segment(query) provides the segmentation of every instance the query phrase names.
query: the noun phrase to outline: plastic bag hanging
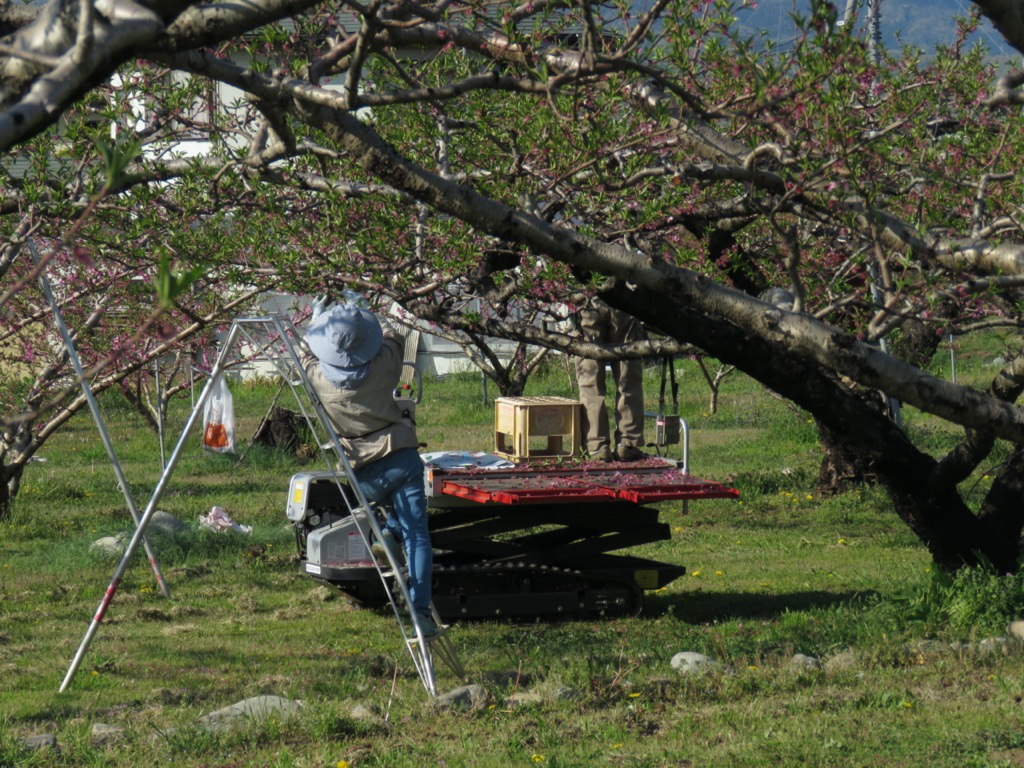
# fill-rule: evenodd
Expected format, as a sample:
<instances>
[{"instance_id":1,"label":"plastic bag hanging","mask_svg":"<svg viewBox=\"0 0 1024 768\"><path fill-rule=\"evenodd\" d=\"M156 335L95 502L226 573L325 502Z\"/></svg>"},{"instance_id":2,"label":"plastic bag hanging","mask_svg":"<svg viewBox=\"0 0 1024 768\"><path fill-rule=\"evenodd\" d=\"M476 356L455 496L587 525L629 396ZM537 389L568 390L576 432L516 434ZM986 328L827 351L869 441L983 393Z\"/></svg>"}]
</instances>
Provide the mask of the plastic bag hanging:
<instances>
[{"instance_id":1,"label":"plastic bag hanging","mask_svg":"<svg viewBox=\"0 0 1024 768\"><path fill-rule=\"evenodd\" d=\"M206 405L204 413L203 445L204 449L220 453L235 452L235 427L232 396L225 378L222 373L214 383L210 398Z\"/></svg>"}]
</instances>

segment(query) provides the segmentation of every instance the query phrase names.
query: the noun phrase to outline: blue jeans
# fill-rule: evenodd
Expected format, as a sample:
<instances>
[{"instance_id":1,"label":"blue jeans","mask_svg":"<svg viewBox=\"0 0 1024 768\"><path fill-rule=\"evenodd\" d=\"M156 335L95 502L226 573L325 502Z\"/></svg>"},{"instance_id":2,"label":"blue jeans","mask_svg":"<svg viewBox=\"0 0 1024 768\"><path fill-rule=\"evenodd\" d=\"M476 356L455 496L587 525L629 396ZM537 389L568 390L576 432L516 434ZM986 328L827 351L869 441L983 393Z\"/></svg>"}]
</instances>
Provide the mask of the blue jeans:
<instances>
[{"instance_id":1,"label":"blue jeans","mask_svg":"<svg viewBox=\"0 0 1024 768\"><path fill-rule=\"evenodd\" d=\"M409 575L408 584L413 612L429 615L432 596L432 550L428 529L424 466L417 450L411 447L399 450L354 471L355 476L368 500L389 507L390 511L386 526L396 539L404 543Z\"/></svg>"}]
</instances>

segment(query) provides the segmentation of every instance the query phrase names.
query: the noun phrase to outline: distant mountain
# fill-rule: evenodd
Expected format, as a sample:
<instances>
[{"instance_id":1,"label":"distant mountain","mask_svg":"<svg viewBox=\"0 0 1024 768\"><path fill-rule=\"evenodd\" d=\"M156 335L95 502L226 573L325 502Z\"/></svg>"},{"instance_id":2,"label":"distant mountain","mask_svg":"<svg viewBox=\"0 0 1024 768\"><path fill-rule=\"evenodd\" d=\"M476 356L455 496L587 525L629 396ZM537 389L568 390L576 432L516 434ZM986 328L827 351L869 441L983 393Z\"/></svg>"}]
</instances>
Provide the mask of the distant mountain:
<instances>
[{"instance_id":1,"label":"distant mountain","mask_svg":"<svg viewBox=\"0 0 1024 768\"><path fill-rule=\"evenodd\" d=\"M973 6L969 0L877 0L880 4L882 41L883 47L894 48L905 43L931 52L936 46L953 42L955 33L955 17L969 15ZM757 0L755 8L739 12L740 22L747 30L763 30L777 42L784 42L793 36L791 16L795 8L801 14L809 14L810 0ZM1006 44L990 22L984 19L981 26L969 42L986 45L991 56L1017 56L1016 52ZM867 13L867 0L860 0L857 12L857 29L863 29ZM848 0L832 0L842 19Z\"/></svg>"}]
</instances>

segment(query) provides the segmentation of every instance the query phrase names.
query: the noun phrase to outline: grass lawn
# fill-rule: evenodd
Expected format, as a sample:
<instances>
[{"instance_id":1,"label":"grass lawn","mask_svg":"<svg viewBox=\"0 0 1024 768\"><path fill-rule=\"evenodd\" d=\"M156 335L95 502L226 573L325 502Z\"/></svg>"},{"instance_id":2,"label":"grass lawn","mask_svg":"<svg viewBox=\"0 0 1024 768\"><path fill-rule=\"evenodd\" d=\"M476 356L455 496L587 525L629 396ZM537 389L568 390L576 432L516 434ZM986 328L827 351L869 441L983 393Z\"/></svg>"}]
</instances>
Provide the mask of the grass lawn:
<instances>
[{"instance_id":1,"label":"grass lawn","mask_svg":"<svg viewBox=\"0 0 1024 768\"><path fill-rule=\"evenodd\" d=\"M13 518L0 526L0 766L549 766L1024 766L1024 650L982 641L1000 635L1022 601L1021 581L974 574L950 586L933 574L928 555L875 488L823 500L813 492L820 453L809 420L737 373L724 379L717 413L708 413L708 387L691 360L680 363L682 410L690 425L693 474L734 484L742 500L659 504L673 537L629 552L687 566L688 574L648 597L639 617L557 623L459 623L449 633L472 683L484 685L489 701L474 711L438 711L423 690L390 613L359 609L298 572L293 534L283 514L289 476L312 465L254 446L241 459L187 450L159 507L196 528L186 537L153 539L172 597L163 597L143 556L130 568L68 691L57 692L114 572L115 562L89 550L95 539L132 528L93 421L85 413L53 438L27 473ZM493 404L483 398L479 377L467 374L427 383L417 419L428 450L493 448ZM161 471L156 435L114 395L103 398L105 416L137 503L144 508ZM263 693L303 701L302 714L215 732L197 726L199 716ZM233 385L243 447L277 391L275 384ZM197 519L216 503L253 532L226 535L197 530ZM560 365L533 379L528 394L573 396L570 379ZM701 675L681 675L669 663L681 651L700 652L720 663ZM907 412L904 422L941 448L957 437L937 430L919 414ZM22 738L55 733L57 749L24 750ZM962 356L960 376L982 375L986 356ZM176 406L168 430L168 447L188 414L188 402ZM104 744L92 736L97 723L121 729L120 737ZM445 692L464 684L438 664L438 688ZM647 380L648 408L657 407L658 369ZM791 667L795 653L814 657L821 668ZM357 704L372 712L366 719L352 713ZM538 693L513 705L510 695Z\"/></svg>"}]
</instances>

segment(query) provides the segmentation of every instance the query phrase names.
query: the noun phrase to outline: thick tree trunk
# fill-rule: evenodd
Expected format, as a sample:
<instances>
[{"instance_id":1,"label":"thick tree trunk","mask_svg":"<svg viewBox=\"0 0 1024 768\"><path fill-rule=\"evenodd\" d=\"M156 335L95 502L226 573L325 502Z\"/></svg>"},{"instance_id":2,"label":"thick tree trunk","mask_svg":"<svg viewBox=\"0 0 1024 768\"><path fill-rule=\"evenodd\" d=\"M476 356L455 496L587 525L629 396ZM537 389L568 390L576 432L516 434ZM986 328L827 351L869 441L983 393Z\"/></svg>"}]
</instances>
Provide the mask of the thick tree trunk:
<instances>
[{"instance_id":1,"label":"thick tree trunk","mask_svg":"<svg viewBox=\"0 0 1024 768\"><path fill-rule=\"evenodd\" d=\"M863 457L852 451L845 435L836 435L823 426L819 424L819 438L823 453L816 488L817 494L830 496L847 492L865 483L873 483L878 481L877 475L867 471L863 464Z\"/></svg>"},{"instance_id":2,"label":"thick tree trunk","mask_svg":"<svg viewBox=\"0 0 1024 768\"><path fill-rule=\"evenodd\" d=\"M518 397L523 395L526 381L525 377L513 373L510 367L499 367L495 369L495 381L502 397Z\"/></svg>"},{"instance_id":3,"label":"thick tree trunk","mask_svg":"<svg viewBox=\"0 0 1024 768\"><path fill-rule=\"evenodd\" d=\"M832 450L834 482L873 477L890 494L895 511L927 547L938 567L949 570L986 561L1003 572L1016 568L1016 539L1020 534L1020 510L1024 503L1022 492L1007 485L1005 497L989 496L991 508L985 518L976 516L959 496L955 480L946 480L936 470L938 461L917 449L879 407L877 395L851 389L825 368L728 322L694 312L663 295L619 286L603 296L607 302L671 333L674 338L692 344L725 363L732 364L812 414ZM1005 523L1000 529L992 524L996 519Z\"/></svg>"},{"instance_id":4,"label":"thick tree trunk","mask_svg":"<svg viewBox=\"0 0 1024 768\"><path fill-rule=\"evenodd\" d=\"M8 465L0 462L0 522L9 519L13 510L13 500L18 491L23 470L23 465Z\"/></svg>"},{"instance_id":5,"label":"thick tree trunk","mask_svg":"<svg viewBox=\"0 0 1024 768\"><path fill-rule=\"evenodd\" d=\"M1015 563L1020 555L1021 535L1024 528L1024 449L1017 449L1002 465L997 473L992 487L979 513L979 518L987 525L996 541L996 546L1002 546L1004 561Z\"/></svg>"}]
</instances>

